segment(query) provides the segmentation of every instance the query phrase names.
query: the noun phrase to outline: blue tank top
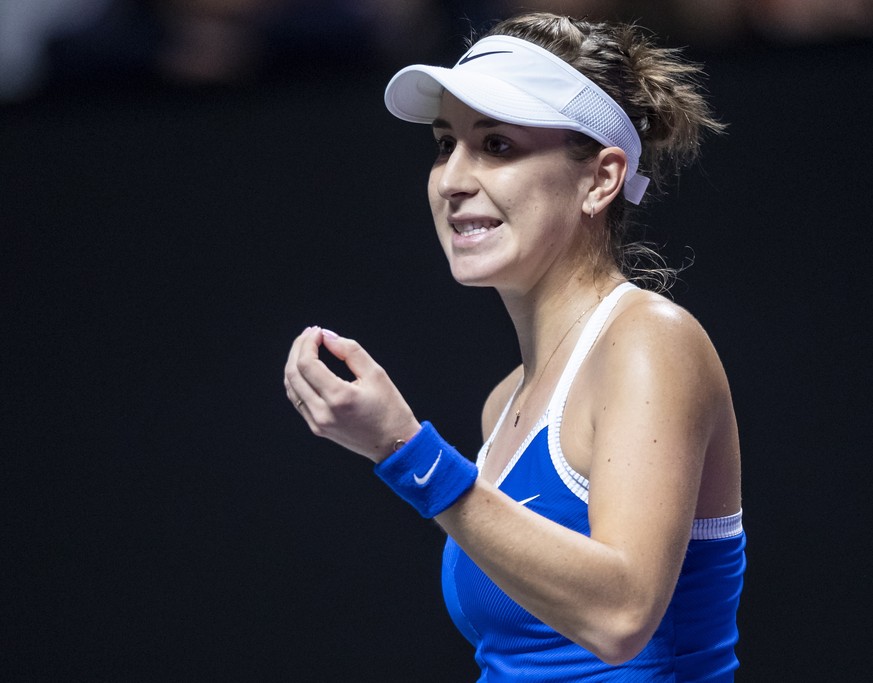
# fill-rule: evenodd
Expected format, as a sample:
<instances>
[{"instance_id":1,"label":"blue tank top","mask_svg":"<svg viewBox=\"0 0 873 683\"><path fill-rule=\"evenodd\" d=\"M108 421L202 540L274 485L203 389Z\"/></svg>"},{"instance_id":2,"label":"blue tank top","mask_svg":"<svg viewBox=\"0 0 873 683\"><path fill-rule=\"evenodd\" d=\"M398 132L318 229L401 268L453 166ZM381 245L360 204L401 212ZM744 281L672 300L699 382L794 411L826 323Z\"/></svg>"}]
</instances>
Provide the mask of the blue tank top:
<instances>
[{"instance_id":1,"label":"blue tank top","mask_svg":"<svg viewBox=\"0 0 873 683\"><path fill-rule=\"evenodd\" d=\"M694 681L731 682L738 663L733 650L738 638L736 617L745 566L745 540L740 513L723 518L695 520L688 549L675 592L662 621L650 642L636 658L621 665L608 665L531 615L500 590L449 537L443 554L442 581L445 601L453 622L476 649L475 658L481 669L480 683L599 681L686 683ZM617 288L602 302L584 328L547 409L495 483L504 493L545 517L582 534L590 535L588 516L588 480L568 465L560 446L560 426L569 389L575 375L621 295L635 287L628 283ZM494 435L505 418L511 399L481 452L477 464L481 468Z\"/></svg>"}]
</instances>

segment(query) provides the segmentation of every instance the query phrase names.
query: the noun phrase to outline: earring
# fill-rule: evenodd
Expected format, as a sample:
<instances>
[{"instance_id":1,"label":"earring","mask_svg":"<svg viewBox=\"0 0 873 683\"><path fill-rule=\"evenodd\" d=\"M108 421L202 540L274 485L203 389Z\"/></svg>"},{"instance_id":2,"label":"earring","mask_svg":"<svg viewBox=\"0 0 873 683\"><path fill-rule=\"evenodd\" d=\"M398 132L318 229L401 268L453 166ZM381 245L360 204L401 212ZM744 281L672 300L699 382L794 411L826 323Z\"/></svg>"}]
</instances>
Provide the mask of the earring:
<instances>
[{"instance_id":1,"label":"earring","mask_svg":"<svg viewBox=\"0 0 873 683\"><path fill-rule=\"evenodd\" d=\"M595 205L592 201L590 211L589 217L593 220L595 215Z\"/></svg>"}]
</instances>

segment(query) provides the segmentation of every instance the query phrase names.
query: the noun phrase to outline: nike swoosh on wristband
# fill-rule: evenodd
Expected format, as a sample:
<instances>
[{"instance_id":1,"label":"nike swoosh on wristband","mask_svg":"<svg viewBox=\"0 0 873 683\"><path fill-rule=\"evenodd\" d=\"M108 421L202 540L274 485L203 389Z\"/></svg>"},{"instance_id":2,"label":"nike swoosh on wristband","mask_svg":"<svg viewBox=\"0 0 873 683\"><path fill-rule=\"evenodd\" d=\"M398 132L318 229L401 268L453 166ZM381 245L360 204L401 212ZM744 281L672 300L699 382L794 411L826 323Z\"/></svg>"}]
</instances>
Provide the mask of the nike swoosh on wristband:
<instances>
[{"instance_id":1,"label":"nike swoosh on wristband","mask_svg":"<svg viewBox=\"0 0 873 683\"><path fill-rule=\"evenodd\" d=\"M513 51L495 51L485 52L474 55L466 55L459 60L458 65L464 64L475 59L490 55L499 54L508 54Z\"/></svg>"},{"instance_id":2,"label":"nike swoosh on wristband","mask_svg":"<svg viewBox=\"0 0 873 683\"><path fill-rule=\"evenodd\" d=\"M420 477L417 474L413 473L413 477L415 482L418 486L423 486L427 484L434 472L441 458L442 450L440 450L436 459L433 463L429 470L426 472L424 476Z\"/></svg>"},{"instance_id":3,"label":"nike swoosh on wristband","mask_svg":"<svg viewBox=\"0 0 873 683\"><path fill-rule=\"evenodd\" d=\"M542 494L537 494L535 495L530 497L524 500L520 501L519 500L519 504L523 506L537 498Z\"/></svg>"}]
</instances>

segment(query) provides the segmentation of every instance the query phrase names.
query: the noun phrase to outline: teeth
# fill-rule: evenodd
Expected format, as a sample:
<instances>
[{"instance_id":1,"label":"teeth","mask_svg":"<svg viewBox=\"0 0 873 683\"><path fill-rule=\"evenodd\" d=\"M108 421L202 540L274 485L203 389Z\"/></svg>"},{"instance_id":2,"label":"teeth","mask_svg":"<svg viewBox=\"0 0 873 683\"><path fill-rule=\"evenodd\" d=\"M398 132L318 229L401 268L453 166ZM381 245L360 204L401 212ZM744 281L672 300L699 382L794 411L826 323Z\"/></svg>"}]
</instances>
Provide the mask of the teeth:
<instances>
[{"instance_id":1,"label":"teeth","mask_svg":"<svg viewBox=\"0 0 873 683\"><path fill-rule=\"evenodd\" d=\"M460 234L466 236L470 236L484 233L496 227L501 223L498 221L476 221L462 224L453 224L454 230Z\"/></svg>"}]
</instances>

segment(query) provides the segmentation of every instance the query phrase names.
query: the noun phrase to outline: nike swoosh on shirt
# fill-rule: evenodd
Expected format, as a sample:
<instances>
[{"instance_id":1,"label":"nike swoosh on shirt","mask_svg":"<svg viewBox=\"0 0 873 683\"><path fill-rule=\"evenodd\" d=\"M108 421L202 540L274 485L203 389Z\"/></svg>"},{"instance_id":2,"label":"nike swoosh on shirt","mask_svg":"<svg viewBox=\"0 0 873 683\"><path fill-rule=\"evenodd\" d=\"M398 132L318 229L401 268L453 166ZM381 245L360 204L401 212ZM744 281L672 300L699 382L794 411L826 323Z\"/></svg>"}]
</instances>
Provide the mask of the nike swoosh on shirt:
<instances>
[{"instance_id":1,"label":"nike swoosh on shirt","mask_svg":"<svg viewBox=\"0 0 873 683\"><path fill-rule=\"evenodd\" d=\"M523 506L537 498L542 494L537 494L521 501L519 501L519 504Z\"/></svg>"},{"instance_id":2,"label":"nike swoosh on shirt","mask_svg":"<svg viewBox=\"0 0 873 683\"><path fill-rule=\"evenodd\" d=\"M441 458L442 450L440 450L437 457L429 469L424 476L420 477L417 474L413 473L413 477L415 482L418 486L423 486L427 484L434 472Z\"/></svg>"},{"instance_id":3,"label":"nike swoosh on shirt","mask_svg":"<svg viewBox=\"0 0 873 683\"><path fill-rule=\"evenodd\" d=\"M513 51L488 51L490 52L485 52L474 55L466 55L459 60L458 65L464 64L475 59L490 55L499 54L508 54Z\"/></svg>"}]
</instances>

